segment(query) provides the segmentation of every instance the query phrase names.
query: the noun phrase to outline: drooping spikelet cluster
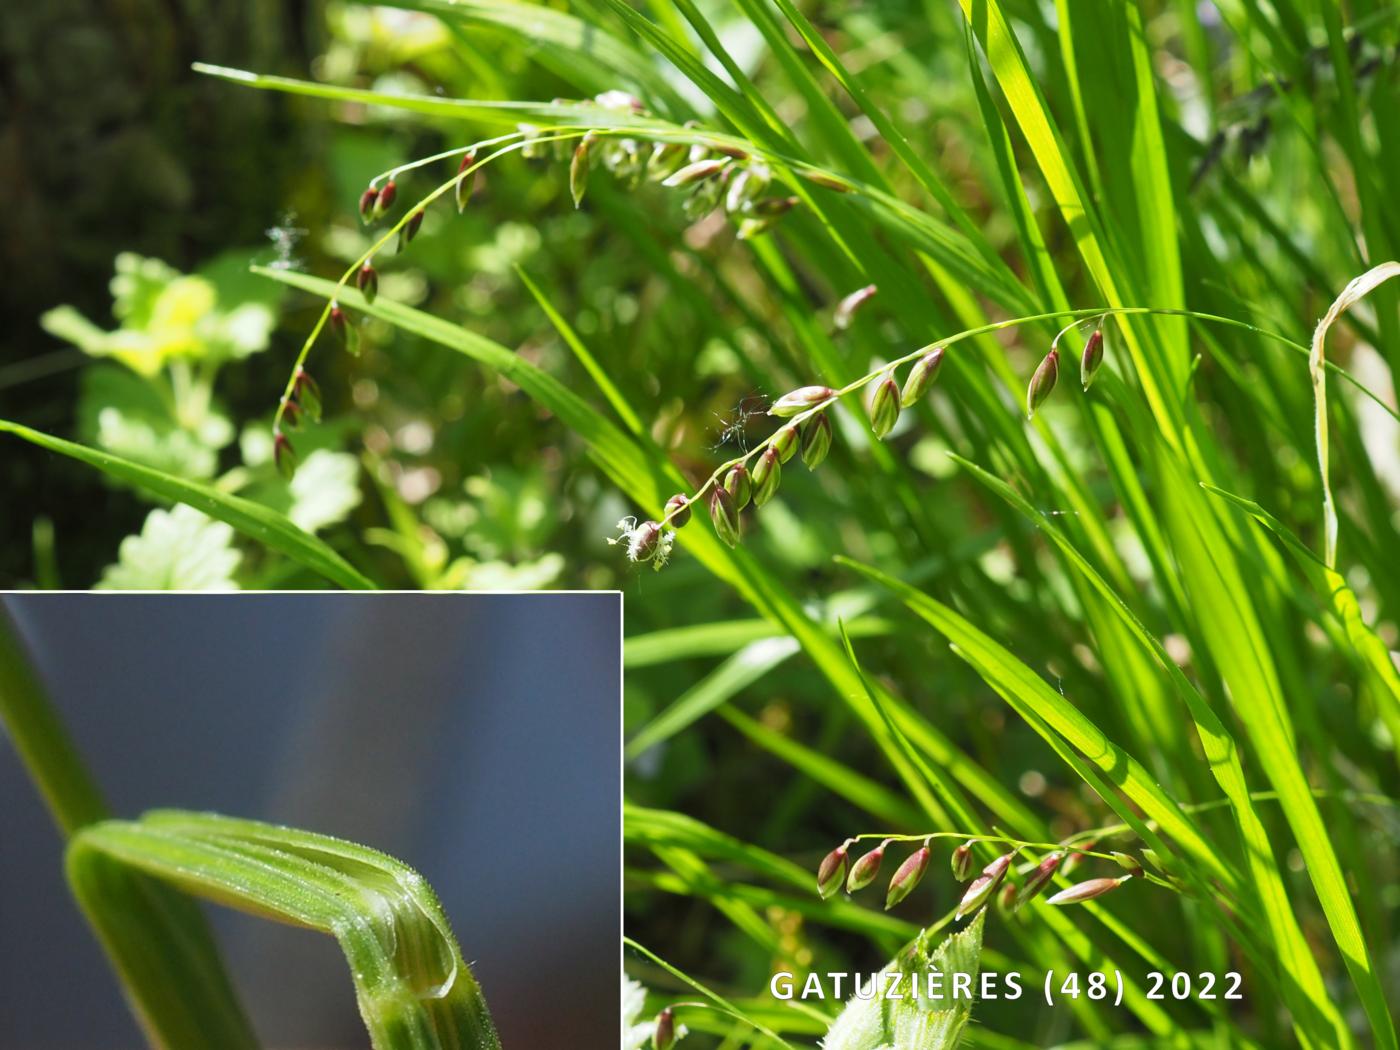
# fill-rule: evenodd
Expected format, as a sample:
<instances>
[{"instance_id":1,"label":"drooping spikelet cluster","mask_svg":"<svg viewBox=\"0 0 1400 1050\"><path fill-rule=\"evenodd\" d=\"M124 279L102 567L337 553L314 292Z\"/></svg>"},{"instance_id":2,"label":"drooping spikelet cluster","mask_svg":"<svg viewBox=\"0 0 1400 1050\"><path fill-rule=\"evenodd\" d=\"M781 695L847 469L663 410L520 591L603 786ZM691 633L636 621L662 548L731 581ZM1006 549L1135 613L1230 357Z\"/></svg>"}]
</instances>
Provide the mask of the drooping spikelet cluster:
<instances>
[{"instance_id":1,"label":"drooping spikelet cluster","mask_svg":"<svg viewBox=\"0 0 1400 1050\"><path fill-rule=\"evenodd\" d=\"M966 884L954 914L959 920L971 916L995 898L1001 911L1010 915L1041 894L1057 874L1067 877L1086 857L1087 845L1080 849L1065 847L1053 850L1032 866L1020 872L1014 862L1026 846L1018 845L993 859L976 873L973 855L977 840L968 840L954 849L949 860L955 881ZM825 900L843 889L852 895L873 883L882 867L885 853L895 840L887 838L852 862L849 851L858 839L848 839L823 858L816 875L818 895ZM1127 873L1116 877L1095 878L1071 885L1048 898L1046 904L1059 906L1093 900L1144 874L1143 866L1132 855L1116 851L1107 855ZM900 864L887 885L884 908L889 909L903 901L920 884L932 859L931 836Z\"/></svg>"},{"instance_id":2,"label":"drooping spikelet cluster","mask_svg":"<svg viewBox=\"0 0 1400 1050\"><path fill-rule=\"evenodd\" d=\"M665 140L647 141L639 135L609 133L604 129L589 130L573 145L528 124L518 128L526 139L521 155L533 158L569 156L569 189L576 208L581 206L586 194L590 172L597 166L609 172L625 190L633 190L647 180L686 193L682 207L685 217L693 222L721 207L738 228L738 237L743 241L767 231L800 202L798 197L785 194L769 195L774 176L768 164L744 150L726 145ZM596 106L640 115L646 113L642 102L624 92L610 91L593 100ZM848 187L815 173L802 172L809 181L842 191ZM689 120L684 128L698 131L699 123Z\"/></svg>"},{"instance_id":3,"label":"drooping spikelet cluster","mask_svg":"<svg viewBox=\"0 0 1400 1050\"><path fill-rule=\"evenodd\" d=\"M397 252L403 253L422 227L426 207L451 188L459 213L471 199L478 169L495 158L516 150L525 158L570 157L569 186L576 207L582 204L591 168L601 165L629 189L646 179L686 193L683 209L688 219L697 219L720 207L738 226L739 239L748 239L768 230L800 202L798 196L768 192L776 185L770 164L746 150L720 141L693 121L678 129L659 126L651 137L644 128L610 126L607 118L590 128L589 115L601 110L640 116L646 114L641 101L623 91L608 91L587 102L555 100L555 106L579 107L580 119L569 118L562 127L544 128L522 124L512 133L468 147L411 162L373 179L359 197L358 209L362 222L369 225L390 215L400 191L394 175L451 157L459 160L456 177L415 204L344 276L342 286L352 280L366 302L372 304L380 289L375 254L397 232ZM294 450L284 431L295 428L291 382L272 425L278 463L286 471L294 470ZM341 303L332 299L322 320L348 351L359 353L358 330ZM786 174L838 192L849 192L853 186L826 173L800 164ZM635 539L627 537L628 554L648 561L659 547L646 530ZM322 325L317 325L297 361L297 373L304 374L302 365ZM479 157L477 150L497 146L496 151Z\"/></svg>"},{"instance_id":4,"label":"drooping spikelet cluster","mask_svg":"<svg viewBox=\"0 0 1400 1050\"><path fill-rule=\"evenodd\" d=\"M661 521L625 519L619 524L623 535L609 542L626 544L632 561L650 561L657 551L671 552L661 541L689 521L691 504L705 499L716 536L734 548L742 538L741 513L750 503L761 508L777 492L783 467L799 449L806 467L814 470L828 455L834 434L827 410L842 397L864 388L865 409L872 434L881 441L893 431L901 413L923 399L939 374L947 347L940 345L922 348L839 390L819 384L799 387L774 400L767 414L786 421L753 451L719 468L692 497L681 493L669 498ZM1059 331L1032 377L1027 391L1027 414L1030 419L1052 392L1059 378L1059 340L1067 333L1088 324L1095 326L1085 343L1080 362L1081 384L1087 391L1103 361L1103 325L1107 315L1101 314L1076 322ZM837 328L848 325L854 312L876 295L877 288L870 284L843 298L833 314ZM902 384L896 373L908 366ZM666 561L652 561L657 569Z\"/></svg>"},{"instance_id":5,"label":"drooping spikelet cluster","mask_svg":"<svg viewBox=\"0 0 1400 1050\"><path fill-rule=\"evenodd\" d=\"M310 339L295 368L288 392L281 400L273 427L275 461L284 475L289 476L295 471L295 452L285 432L296 429L303 414L319 421L321 406L319 390L302 363L310 346ZM398 196L398 186L391 174L382 185L372 182L360 195L358 209L362 223L371 224L388 215ZM324 321L339 344L353 356L360 353L359 330L341 303L333 299L328 305ZM475 178L476 158L475 152L469 149L462 153L453 186L459 214L465 207L471 196ZM372 303L378 294L379 277L371 251L354 271L355 285L367 303ZM420 204L398 223L397 253L403 253L420 230L424 217L424 208Z\"/></svg>"}]
</instances>

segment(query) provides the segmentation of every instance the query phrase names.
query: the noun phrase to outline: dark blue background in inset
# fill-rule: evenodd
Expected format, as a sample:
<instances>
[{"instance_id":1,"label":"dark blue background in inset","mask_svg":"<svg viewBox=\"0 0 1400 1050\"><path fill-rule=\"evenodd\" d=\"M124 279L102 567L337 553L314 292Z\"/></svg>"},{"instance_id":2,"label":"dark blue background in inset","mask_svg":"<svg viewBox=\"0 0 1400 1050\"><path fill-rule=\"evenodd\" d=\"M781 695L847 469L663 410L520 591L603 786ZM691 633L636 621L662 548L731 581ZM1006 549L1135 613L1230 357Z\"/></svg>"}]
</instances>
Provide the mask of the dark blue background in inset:
<instances>
[{"instance_id":1,"label":"dark blue background in inset","mask_svg":"<svg viewBox=\"0 0 1400 1050\"><path fill-rule=\"evenodd\" d=\"M484 989L506 1049L618 1046L620 775L620 598L619 594L142 596L39 594L5 596L60 711L118 816L170 806L259 818L338 835L385 850L417 868L436 889ZM0 1046L36 1050L139 1047L143 1041L62 879L60 840L8 742L0 745ZM366 1047L347 971L332 939L211 908L221 942L261 1038L268 1047Z\"/></svg>"}]
</instances>

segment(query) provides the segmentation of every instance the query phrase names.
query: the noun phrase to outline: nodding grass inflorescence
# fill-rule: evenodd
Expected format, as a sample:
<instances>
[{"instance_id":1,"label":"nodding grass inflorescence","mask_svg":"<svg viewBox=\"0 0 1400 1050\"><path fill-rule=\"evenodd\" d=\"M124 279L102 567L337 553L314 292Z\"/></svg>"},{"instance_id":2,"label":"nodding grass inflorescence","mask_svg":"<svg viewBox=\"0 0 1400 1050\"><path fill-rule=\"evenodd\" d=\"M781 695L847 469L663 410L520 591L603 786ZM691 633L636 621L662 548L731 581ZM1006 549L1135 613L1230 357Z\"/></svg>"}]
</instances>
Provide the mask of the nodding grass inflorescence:
<instances>
[{"instance_id":1,"label":"nodding grass inflorescence","mask_svg":"<svg viewBox=\"0 0 1400 1050\"><path fill-rule=\"evenodd\" d=\"M744 241L767 231L800 201L796 196L765 196L774 176L768 164L745 150L718 142L681 142L663 138L648 144L642 140L644 133L606 127L584 130L573 136L562 136L535 126L522 124L517 127L523 138L522 155L536 160L560 156L567 138L582 136L569 153L569 189L575 208L580 207L586 193L589 171L596 165L608 170L626 189L636 189L645 179L685 193L681 211L693 222L719 208L738 225L737 237ZM641 115L646 112L642 102L624 92L612 91L594 98L593 104L613 111ZM839 179L804 169L793 173L811 182L846 192L850 187ZM693 120L684 126L688 129L700 128Z\"/></svg>"},{"instance_id":2,"label":"nodding grass inflorescence","mask_svg":"<svg viewBox=\"0 0 1400 1050\"><path fill-rule=\"evenodd\" d=\"M689 498L692 503L723 487L730 499L718 508L712 494L709 503L717 534L727 545L736 546L740 535L739 513L751 502L758 508L774 498L781 479L781 467L800 449L805 466L813 470L825 460L833 442L833 428L827 412L840 398L864 389L866 412L873 437L883 439L893 431L902 409L912 408L925 398L940 373L950 343L1004 328L1064 315L1046 314L989 324L913 351L842 387L813 384L797 387L772 401L767 414L784 421L763 443L720 466ZM1058 331L1029 383L1026 414L1030 419L1055 389L1059 372L1059 341L1068 333L1092 324L1081 358L1081 384L1086 391L1104 360L1104 324L1116 313L1173 314L1171 309L1129 307L1071 312L1070 316L1084 315ZM847 313L876 294L874 285L847 296L843 304ZM676 175L697 169L705 179L714 173L710 167L697 168L697 160L676 171ZM663 529L678 526L669 505L658 523ZM907 365L908 369L901 386L897 373Z\"/></svg>"},{"instance_id":3,"label":"nodding grass inflorescence","mask_svg":"<svg viewBox=\"0 0 1400 1050\"><path fill-rule=\"evenodd\" d=\"M774 175L767 162L734 145L720 141L693 121L685 124L685 140L678 140L676 128L658 125L657 130L619 126L613 114L590 128L589 109L645 116L644 104L626 92L608 91L587 102L555 101L556 106L578 106L580 119L568 118L553 128L521 124L512 132L403 164L373 178L358 198L358 215L367 227L390 215L399 196L398 176L450 158L459 161L452 177L416 202L354 262L338 282L337 292L352 280L368 306L379 292L379 274L374 265L375 256L396 237L398 254L404 252L420 231L429 205L450 192L459 213L465 210L474 193L479 169L497 158L517 151L525 158L569 156L569 189L575 208L582 205L591 168L601 165L629 190L647 180L687 192L683 210L689 219L697 219L720 206L738 226L738 237L745 240L768 230L800 202L797 196L767 194ZM355 323L341 303L332 299L305 340L295 363L298 368L305 362L321 330L328 325L339 342L353 354L361 348ZM839 177L796 164L787 176L844 193L855 187ZM290 379L272 424L275 435L294 426L299 409L290 398ZM668 510L663 536L647 558L649 542L641 542L636 555L657 565L664 561L673 520ZM293 462L290 444L284 436L276 443L281 462ZM628 539L629 554L637 546Z\"/></svg>"},{"instance_id":4,"label":"nodding grass inflorescence","mask_svg":"<svg viewBox=\"0 0 1400 1050\"><path fill-rule=\"evenodd\" d=\"M843 887L848 894L855 894L875 882L889 848L898 842L919 843L918 848L901 862L887 884L884 908L889 909L904 901L921 882L930 865L934 839L966 838L951 851L950 868L956 883L967 883L953 909L953 919L967 919L992 902L1001 913L1010 916L1041 895L1057 877L1068 878L1075 859L1089 857L1117 864L1126 874L1077 882L1046 899L1046 903L1058 906L1097 899L1135 877L1182 893L1185 884L1170 875L1161 878L1148 872L1133 854L1121 851L1093 852L1094 833L1077 835L1059 844L1025 842L997 836L969 835L958 832L937 832L927 835L895 835L861 834L846 840L823 859L817 871L818 894L826 900ZM974 854L980 843L1003 849L975 874ZM850 863L850 851L859 841L880 838L878 845ZM1023 851L1046 850L1037 861L1019 863ZM1160 870L1158 855L1145 849L1141 853ZM1100 831L1118 835L1130 829L1122 825Z\"/></svg>"},{"instance_id":5,"label":"nodding grass inflorescence","mask_svg":"<svg viewBox=\"0 0 1400 1050\"><path fill-rule=\"evenodd\" d=\"M459 160L453 176L410 206L351 266L338 282L337 293L353 279L366 305L372 305L381 286L374 258L396 236L401 254L419 233L430 204L451 191L460 213L474 193L477 172L493 160L516 151L525 157L569 156L569 191L576 207L583 203L589 171L599 165L630 189L645 179L688 192L684 210L692 220L722 205L744 239L767 230L800 202L797 196L770 195L774 175L769 161L701 130L694 121L685 125L686 140L677 139L677 129L618 126L615 117L590 127L586 106L636 115L646 112L639 99L611 90L584 104L555 100L558 105L578 105L581 119L550 128L520 124L513 132L404 164L374 178L359 198L359 215L367 225L387 216L398 198L397 176L446 159ZM837 390L820 384L801 387L774 401L770 413L790 420L759 446L720 467L697 491L666 507L659 520L623 519L616 542L625 544L629 557L659 567L667 563L676 532L694 503L705 497L719 538L733 547L741 536L740 513L749 502L761 507L777 493L782 466L800 449L805 466L813 470L826 459L833 441L833 427L825 412L843 396L868 386L870 424L876 439L891 433L902 409L912 408L926 395L940 371L947 344L982 333L1061 315L1045 314L994 323L921 348ZM1096 325L1080 364L1086 389L1103 359L1102 323L1112 313L1174 313L1150 308L1115 308L1108 310L1070 312L1069 316L1085 315L1060 331L1032 381L1028 405L1031 413L1049 396L1058 373L1058 343L1065 333L1085 324ZM354 320L339 301L331 299L302 346L295 365L300 369L325 325L350 352L358 354L360 342ZM857 187L843 178L803 165L783 167L784 177L845 193ZM834 310L834 324L843 328L879 291L869 284L845 296ZM299 411L290 397L293 380L289 380L272 425L275 433ZM712 497L722 483L729 489L728 500ZM284 437L278 446L290 463L291 447ZM910 365L901 388L895 373Z\"/></svg>"},{"instance_id":6,"label":"nodding grass inflorescence","mask_svg":"<svg viewBox=\"0 0 1400 1050\"><path fill-rule=\"evenodd\" d=\"M301 366L297 366L287 393L283 397L279 406L279 424L273 428L273 459L275 467L285 478L290 479L295 472L296 460L295 452L283 429L297 429L304 417L313 422L320 422L322 415L322 400L319 386L311 375Z\"/></svg>"}]
</instances>

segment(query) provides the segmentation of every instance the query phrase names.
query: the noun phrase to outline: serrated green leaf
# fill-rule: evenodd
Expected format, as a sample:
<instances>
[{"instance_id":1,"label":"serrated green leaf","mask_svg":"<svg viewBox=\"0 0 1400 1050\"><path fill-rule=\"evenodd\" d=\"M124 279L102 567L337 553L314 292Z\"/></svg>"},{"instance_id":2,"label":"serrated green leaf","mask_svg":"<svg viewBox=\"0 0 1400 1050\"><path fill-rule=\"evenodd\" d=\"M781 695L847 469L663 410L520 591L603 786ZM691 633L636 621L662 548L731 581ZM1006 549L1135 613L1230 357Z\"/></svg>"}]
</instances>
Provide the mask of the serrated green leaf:
<instances>
[{"instance_id":1,"label":"serrated green leaf","mask_svg":"<svg viewBox=\"0 0 1400 1050\"><path fill-rule=\"evenodd\" d=\"M953 975L964 974L975 979L979 971L986 909L982 909L965 929L943 939L934 949L932 933L925 931L881 971L877 994L864 999L852 997L831 1027L823 1043L823 1050L955 1050L972 1012L972 999L953 996ZM947 998L913 997L909 982L918 980L921 992L927 992L927 974L941 973L941 994ZM883 997L889 975L900 974L899 997Z\"/></svg>"},{"instance_id":2,"label":"serrated green leaf","mask_svg":"<svg viewBox=\"0 0 1400 1050\"><path fill-rule=\"evenodd\" d=\"M226 591L239 589L233 577L242 556L232 545L234 530L226 524L215 521L188 506L180 505L168 511L157 508L149 513L140 534L124 538L119 549L119 560L105 570L96 589L121 590Z\"/></svg>"}]
</instances>

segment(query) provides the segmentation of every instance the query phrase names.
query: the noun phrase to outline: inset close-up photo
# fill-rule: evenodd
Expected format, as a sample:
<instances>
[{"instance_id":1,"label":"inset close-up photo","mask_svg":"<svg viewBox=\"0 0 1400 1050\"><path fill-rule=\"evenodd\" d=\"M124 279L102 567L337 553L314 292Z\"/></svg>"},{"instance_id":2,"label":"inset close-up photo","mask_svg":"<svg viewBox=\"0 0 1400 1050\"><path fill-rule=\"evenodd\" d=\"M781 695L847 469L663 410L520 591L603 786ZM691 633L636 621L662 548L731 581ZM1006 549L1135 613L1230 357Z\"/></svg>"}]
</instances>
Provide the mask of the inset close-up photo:
<instances>
[{"instance_id":1,"label":"inset close-up photo","mask_svg":"<svg viewBox=\"0 0 1400 1050\"><path fill-rule=\"evenodd\" d=\"M0 598L0 938L0 1046L30 1050L334 1048L389 1050L497 1050L501 1047L613 1047L618 1039L620 597L602 593L469 596L185 596L11 595Z\"/></svg>"}]
</instances>

